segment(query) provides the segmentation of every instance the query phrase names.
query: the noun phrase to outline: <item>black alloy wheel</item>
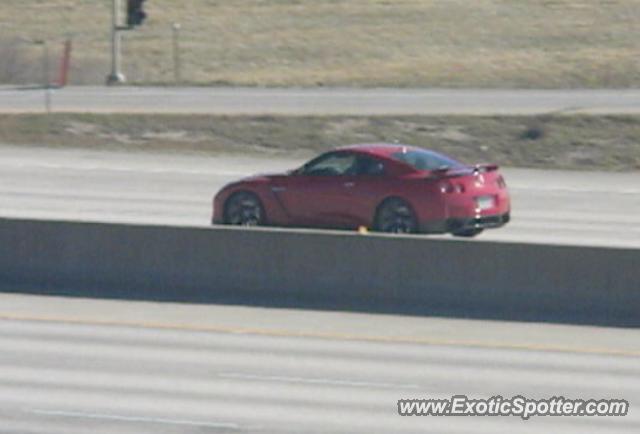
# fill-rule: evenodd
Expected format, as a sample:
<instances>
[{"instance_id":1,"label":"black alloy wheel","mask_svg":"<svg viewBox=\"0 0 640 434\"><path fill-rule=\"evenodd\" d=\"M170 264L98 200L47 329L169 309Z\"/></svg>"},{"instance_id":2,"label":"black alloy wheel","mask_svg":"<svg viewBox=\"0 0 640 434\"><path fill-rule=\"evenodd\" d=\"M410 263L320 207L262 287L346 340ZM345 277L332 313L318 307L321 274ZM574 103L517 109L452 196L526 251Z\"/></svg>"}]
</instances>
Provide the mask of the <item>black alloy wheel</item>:
<instances>
[{"instance_id":1,"label":"black alloy wheel","mask_svg":"<svg viewBox=\"0 0 640 434\"><path fill-rule=\"evenodd\" d=\"M375 223L375 228L377 231L391 233L415 233L418 229L417 221L411 207L404 200L397 198L393 198L385 201L379 208L376 214Z\"/></svg>"},{"instance_id":2,"label":"black alloy wheel","mask_svg":"<svg viewBox=\"0 0 640 434\"><path fill-rule=\"evenodd\" d=\"M256 226L264 224L265 214L261 203L259 199L255 194L247 192L240 192L234 194L226 201L224 211L224 222L229 225L250 226Z\"/></svg>"}]
</instances>

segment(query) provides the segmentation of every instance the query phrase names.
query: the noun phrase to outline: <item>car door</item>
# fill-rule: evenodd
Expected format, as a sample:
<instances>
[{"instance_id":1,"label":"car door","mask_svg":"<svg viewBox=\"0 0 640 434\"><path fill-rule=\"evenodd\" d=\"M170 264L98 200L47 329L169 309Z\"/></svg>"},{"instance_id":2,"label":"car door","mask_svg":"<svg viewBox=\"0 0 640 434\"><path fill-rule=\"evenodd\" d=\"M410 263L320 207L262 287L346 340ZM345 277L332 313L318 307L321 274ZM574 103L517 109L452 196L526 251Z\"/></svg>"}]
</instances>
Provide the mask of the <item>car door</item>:
<instances>
[{"instance_id":1,"label":"car door","mask_svg":"<svg viewBox=\"0 0 640 434\"><path fill-rule=\"evenodd\" d=\"M390 183L388 169L384 161L374 156L362 154L357 157L356 164L353 171L353 176L345 182L345 200L349 202L348 208L350 213L349 217L352 222L352 226L358 226L362 225L371 226L376 209L383 198L387 196L390 190Z\"/></svg>"},{"instance_id":2,"label":"car door","mask_svg":"<svg viewBox=\"0 0 640 434\"><path fill-rule=\"evenodd\" d=\"M322 155L306 164L302 168L276 180L272 186L272 190L287 213L293 225L325 227L342 227L352 223L349 195L346 191L354 180L353 169L356 163L356 154L348 151L336 151Z\"/></svg>"}]
</instances>

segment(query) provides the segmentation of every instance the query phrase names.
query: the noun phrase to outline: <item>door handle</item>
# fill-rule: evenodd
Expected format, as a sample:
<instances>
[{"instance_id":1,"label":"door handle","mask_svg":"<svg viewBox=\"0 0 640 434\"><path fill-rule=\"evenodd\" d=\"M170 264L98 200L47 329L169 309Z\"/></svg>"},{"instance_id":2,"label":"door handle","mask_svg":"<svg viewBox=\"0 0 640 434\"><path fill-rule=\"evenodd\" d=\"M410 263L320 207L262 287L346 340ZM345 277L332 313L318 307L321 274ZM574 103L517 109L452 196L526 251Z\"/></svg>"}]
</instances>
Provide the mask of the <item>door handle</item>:
<instances>
[{"instance_id":1,"label":"door handle","mask_svg":"<svg viewBox=\"0 0 640 434\"><path fill-rule=\"evenodd\" d=\"M286 191L286 187L279 186L275 186L271 188L272 192L281 192Z\"/></svg>"},{"instance_id":2,"label":"door handle","mask_svg":"<svg viewBox=\"0 0 640 434\"><path fill-rule=\"evenodd\" d=\"M355 186L355 183L353 182L346 182L342 185L347 188L351 188Z\"/></svg>"}]
</instances>

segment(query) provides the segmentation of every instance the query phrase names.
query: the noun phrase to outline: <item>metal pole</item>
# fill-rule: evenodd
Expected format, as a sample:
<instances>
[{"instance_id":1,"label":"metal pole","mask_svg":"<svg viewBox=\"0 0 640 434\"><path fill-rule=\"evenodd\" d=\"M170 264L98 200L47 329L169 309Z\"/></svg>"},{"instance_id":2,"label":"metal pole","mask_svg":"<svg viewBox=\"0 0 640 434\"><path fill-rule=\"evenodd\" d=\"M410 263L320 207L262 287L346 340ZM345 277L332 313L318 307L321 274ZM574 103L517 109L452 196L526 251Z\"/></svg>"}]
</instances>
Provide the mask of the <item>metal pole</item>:
<instances>
[{"instance_id":1,"label":"metal pole","mask_svg":"<svg viewBox=\"0 0 640 434\"><path fill-rule=\"evenodd\" d=\"M42 84L44 92L44 107L47 114L50 114L51 110L51 92L50 73L49 69L50 65L49 58L49 48L48 44L46 40L35 40L34 43L42 46Z\"/></svg>"},{"instance_id":2,"label":"metal pole","mask_svg":"<svg viewBox=\"0 0 640 434\"><path fill-rule=\"evenodd\" d=\"M121 7L121 0L112 0L112 39L111 68L111 72L107 78L107 85L117 85L125 82L126 78L121 71L121 34L119 25L120 21Z\"/></svg>"},{"instance_id":3,"label":"metal pole","mask_svg":"<svg viewBox=\"0 0 640 434\"><path fill-rule=\"evenodd\" d=\"M51 114L51 92L52 92L50 80L50 70L49 47L47 41L43 41L43 62L45 99L45 109L47 114Z\"/></svg>"},{"instance_id":4,"label":"metal pole","mask_svg":"<svg viewBox=\"0 0 640 434\"><path fill-rule=\"evenodd\" d=\"M181 75L181 62L179 40L181 26L180 23L175 22L172 27L173 31L173 50L174 72L174 78L175 84L179 84L182 80Z\"/></svg>"}]
</instances>

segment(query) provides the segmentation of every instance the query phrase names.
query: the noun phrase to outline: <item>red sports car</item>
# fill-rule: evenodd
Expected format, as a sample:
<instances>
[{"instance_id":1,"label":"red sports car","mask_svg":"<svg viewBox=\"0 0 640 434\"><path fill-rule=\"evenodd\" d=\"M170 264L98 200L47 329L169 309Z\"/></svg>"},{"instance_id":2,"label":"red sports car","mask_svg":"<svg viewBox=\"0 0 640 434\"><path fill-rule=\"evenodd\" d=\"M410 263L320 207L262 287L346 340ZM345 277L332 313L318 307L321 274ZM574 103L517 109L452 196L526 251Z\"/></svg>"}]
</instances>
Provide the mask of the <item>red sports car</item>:
<instances>
[{"instance_id":1,"label":"red sports car","mask_svg":"<svg viewBox=\"0 0 640 434\"><path fill-rule=\"evenodd\" d=\"M343 147L322 154L297 169L286 173L251 177L226 185L214 198L213 224L264 225L353 229L363 226L377 231L397 233L450 233L460 236L475 236L485 229L503 226L510 219L510 200L505 182L496 165L490 164L468 166L444 155L415 147L393 144L369 144Z\"/></svg>"}]
</instances>

